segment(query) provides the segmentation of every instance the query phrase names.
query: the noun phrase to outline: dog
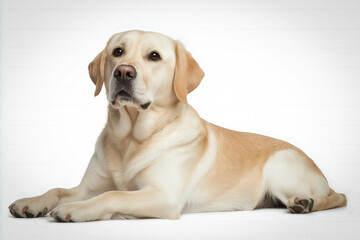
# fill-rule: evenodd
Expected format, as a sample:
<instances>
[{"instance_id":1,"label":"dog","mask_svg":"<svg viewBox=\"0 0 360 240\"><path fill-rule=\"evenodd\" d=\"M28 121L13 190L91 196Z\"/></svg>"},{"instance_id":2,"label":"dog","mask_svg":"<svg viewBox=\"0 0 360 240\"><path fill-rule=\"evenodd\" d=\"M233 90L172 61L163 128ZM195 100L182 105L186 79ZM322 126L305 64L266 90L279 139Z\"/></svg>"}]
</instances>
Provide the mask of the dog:
<instances>
[{"instance_id":1,"label":"dog","mask_svg":"<svg viewBox=\"0 0 360 240\"><path fill-rule=\"evenodd\" d=\"M269 137L251 133L233 131L212 124L200 118L198 114L187 102L187 95L199 85L204 75L200 66L180 42L158 33L133 30L113 35L102 50L88 66L90 78L95 85L95 97L105 87L108 104L108 120L96 143L95 150L81 183L72 189L55 188L37 197L19 199L9 206L10 213L15 217L28 218L45 216L48 212L57 222L78 222L113 219L150 218L178 219L181 214L203 212L248 210L267 207L286 207L290 213L305 213L347 206L346 195L337 193L329 187L327 180L315 163L302 151L289 143Z\"/></svg>"}]
</instances>

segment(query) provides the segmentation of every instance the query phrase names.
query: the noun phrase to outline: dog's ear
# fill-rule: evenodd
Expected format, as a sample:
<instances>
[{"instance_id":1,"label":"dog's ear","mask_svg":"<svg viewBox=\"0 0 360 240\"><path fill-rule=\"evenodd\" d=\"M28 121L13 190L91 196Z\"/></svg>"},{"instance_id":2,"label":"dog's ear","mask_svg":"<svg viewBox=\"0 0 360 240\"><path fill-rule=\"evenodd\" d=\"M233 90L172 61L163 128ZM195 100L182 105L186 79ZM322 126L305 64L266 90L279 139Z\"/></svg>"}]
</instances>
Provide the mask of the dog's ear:
<instances>
[{"instance_id":1,"label":"dog's ear","mask_svg":"<svg viewBox=\"0 0 360 240\"><path fill-rule=\"evenodd\" d=\"M95 94L93 95L97 96L100 92L102 88L104 82L105 74L105 50L104 50L100 52L88 66L89 74L91 79L96 86Z\"/></svg>"},{"instance_id":2,"label":"dog's ear","mask_svg":"<svg viewBox=\"0 0 360 240\"><path fill-rule=\"evenodd\" d=\"M191 55L184 47L182 43L178 41L175 42L176 64L174 77L174 81L173 85L175 93L178 99L182 102L187 103L187 94L194 90L200 83L203 77L204 77L204 73L202 69L201 69L199 65Z\"/></svg>"}]
</instances>

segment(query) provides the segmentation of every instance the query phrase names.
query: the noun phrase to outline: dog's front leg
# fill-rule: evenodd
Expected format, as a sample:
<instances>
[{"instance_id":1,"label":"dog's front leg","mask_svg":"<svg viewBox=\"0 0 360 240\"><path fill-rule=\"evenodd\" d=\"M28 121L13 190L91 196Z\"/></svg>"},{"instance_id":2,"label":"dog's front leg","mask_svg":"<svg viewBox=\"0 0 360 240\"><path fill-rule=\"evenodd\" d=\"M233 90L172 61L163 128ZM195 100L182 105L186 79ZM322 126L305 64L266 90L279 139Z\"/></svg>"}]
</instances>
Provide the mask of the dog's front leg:
<instances>
[{"instance_id":1,"label":"dog's front leg","mask_svg":"<svg viewBox=\"0 0 360 240\"><path fill-rule=\"evenodd\" d=\"M150 187L136 191L110 191L88 200L64 204L56 208L51 212L51 216L57 221L72 222L78 222L110 219L116 215L122 215L136 217L145 217L158 218L177 219L180 215L180 210L177 201L171 198L165 191L155 187Z\"/></svg>"},{"instance_id":2,"label":"dog's front leg","mask_svg":"<svg viewBox=\"0 0 360 240\"><path fill-rule=\"evenodd\" d=\"M94 154L91 160L81 183L76 187L70 189L58 188L54 188L39 196L20 199L16 201L9 206L10 213L14 216L20 218L25 218L40 217L45 215L57 206L58 206L64 203L88 199L107 191L115 189L114 185L107 171L103 169L103 165L99 160L96 154Z\"/></svg>"}]
</instances>

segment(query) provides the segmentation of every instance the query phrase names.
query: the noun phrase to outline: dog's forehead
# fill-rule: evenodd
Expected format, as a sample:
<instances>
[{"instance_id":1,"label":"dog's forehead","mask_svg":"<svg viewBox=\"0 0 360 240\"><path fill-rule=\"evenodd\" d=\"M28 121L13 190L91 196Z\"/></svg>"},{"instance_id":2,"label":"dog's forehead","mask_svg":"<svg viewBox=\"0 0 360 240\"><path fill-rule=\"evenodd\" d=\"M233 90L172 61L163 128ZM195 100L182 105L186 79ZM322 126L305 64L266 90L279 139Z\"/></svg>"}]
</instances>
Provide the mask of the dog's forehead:
<instances>
[{"instance_id":1,"label":"dog's forehead","mask_svg":"<svg viewBox=\"0 0 360 240\"><path fill-rule=\"evenodd\" d=\"M171 48L171 50L174 46L174 40L167 36L159 33L151 32L147 32L135 30L131 31L125 32L123 32L113 35L108 44L109 47L118 46L129 47L135 45L144 47L145 49L158 48Z\"/></svg>"}]
</instances>

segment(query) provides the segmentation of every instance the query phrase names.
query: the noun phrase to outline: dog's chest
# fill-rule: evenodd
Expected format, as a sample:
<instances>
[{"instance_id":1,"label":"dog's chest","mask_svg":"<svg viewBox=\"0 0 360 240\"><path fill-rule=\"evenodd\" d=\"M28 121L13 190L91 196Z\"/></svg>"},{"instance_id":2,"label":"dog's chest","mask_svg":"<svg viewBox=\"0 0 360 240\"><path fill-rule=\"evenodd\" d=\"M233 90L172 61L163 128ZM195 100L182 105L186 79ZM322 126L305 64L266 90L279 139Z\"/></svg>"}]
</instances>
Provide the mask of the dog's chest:
<instances>
[{"instance_id":1,"label":"dog's chest","mask_svg":"<svg viewBox=\"0 0 360 240\"><path fill-rule=\"evenodd\" d=\"M131 136L125 140L115 143L116 148L111 148L116 150L108 152L107 157L108 164L111 175L115 185L118 190L137 190L139 187L136 181L136 176L151 165L155 163L159 157L163 155L163 151L160 150L159 147L153 146L152 141L146 142L139 142Z\"/></svg>"},{"instance_id":2,"label":"dog's chest","mask_svg":"<svg viewBox=\"0 0 360 240\"><path fill-rule=\"evenodd\" d=\"M136 150L141 148L139 143L132 139L125 139L125 140L114 143L114 147L109 149L106 156L107 164L109 167L109 171L111 175L115 185L118 190L133 190L134 186L132 186L131 182L127 174L128 169L131 168L132 160L135 156L137 151Z\"/></svg>"},{"instance_id":3,"label":"dog's chest","mask_svg":"<svg viewBox=\"0 0 360 240\"><path fill-rule=\"evenodd\" d=\"M139 114L136 122L129 121L130 117L124 112L120 112L120 117L113 121L113 131L109 132L110 141L113 147L107 149L116 149L116 152L109 152L107 157L109 162L109 168L116 187L120 190L136 190L137 184L136 178L145 172L142 170L150 171L154 165L159 166L157 163L164 160L182 162L191 158L200 143L197 139L201 128L197 127L196 124L191 124L190 127L181 125L182 120L170 121L161 128L157 127L163 119L150 114L156 113ZM124 137L123 133L129 131L129 133ZM155 176L159 177L159 174L149 174ZM133 189L128 189L129 185Z\"/></svg>"}]
</instances>

